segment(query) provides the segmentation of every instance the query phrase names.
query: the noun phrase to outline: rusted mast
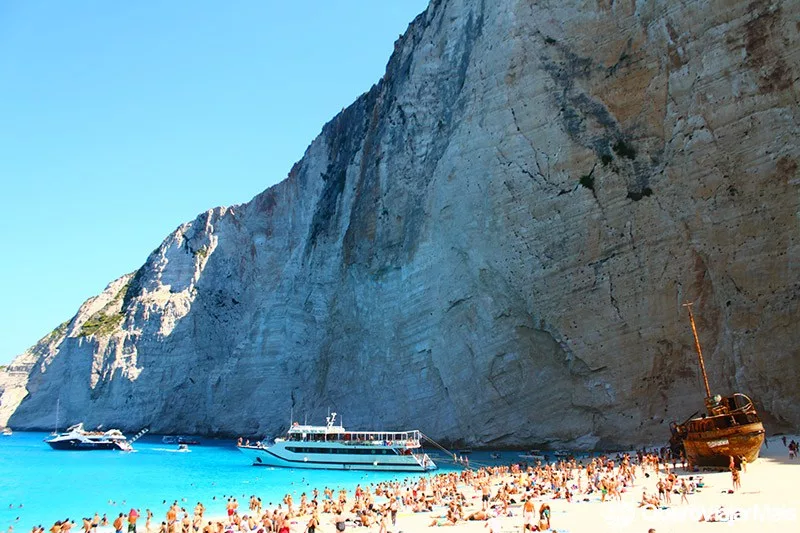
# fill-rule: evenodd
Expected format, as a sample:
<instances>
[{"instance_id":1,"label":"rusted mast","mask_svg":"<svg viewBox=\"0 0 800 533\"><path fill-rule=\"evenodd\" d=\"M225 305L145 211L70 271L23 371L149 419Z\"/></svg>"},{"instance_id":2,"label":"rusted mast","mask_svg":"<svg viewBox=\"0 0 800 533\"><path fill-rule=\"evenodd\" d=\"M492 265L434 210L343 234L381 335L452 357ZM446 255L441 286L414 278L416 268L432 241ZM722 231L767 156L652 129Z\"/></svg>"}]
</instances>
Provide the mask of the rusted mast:
<instances>
[{"instance_id":1,"label":"rusted mast","mask_svg":"<svg viewBox=\"0 0 800 533\"><path fill-rule=\"evenodd\" d=\"M690 321L694 337L696 349L698 356L700 368L702 375L707 399L711 397L710 389L706 372L701 348L693 316L692 309L693 302L689 302L683 305L688 309Z\"/></svg>"}]
</instances>

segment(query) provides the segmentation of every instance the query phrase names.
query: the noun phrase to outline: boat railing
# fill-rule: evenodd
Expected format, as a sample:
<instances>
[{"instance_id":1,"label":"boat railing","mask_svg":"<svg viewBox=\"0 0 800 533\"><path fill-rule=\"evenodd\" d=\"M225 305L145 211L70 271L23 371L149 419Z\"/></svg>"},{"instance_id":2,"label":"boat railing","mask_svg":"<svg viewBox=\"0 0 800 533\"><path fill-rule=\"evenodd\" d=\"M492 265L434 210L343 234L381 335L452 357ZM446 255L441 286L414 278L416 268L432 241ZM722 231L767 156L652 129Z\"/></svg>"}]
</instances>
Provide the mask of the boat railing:
<instances>
[{"instance_id":1,"label":"boat railing","mask_svg":"<svg viewBox=\"0 0 800 533\"><path fill-rule=\"evenodd\" d=\"M407 440L374 440L370 441L354 440L344 440L338 439L334 442L339 442L346 445L359 446L399 447L410 448L416 448L420 447L420 441L411 439Z\"/></svg>"},{"instance_id":2,"label":"boat railing","mask_svg":"<svg viewBox=\"0 0 800 533\"><path fill-rule=\"evenodd\" d=\"M752 399L746 395L742 393L734 393L732 397L735 399L738 398L744 398L744 405L735 408L731 411L746 411L755 410L755 408Z\"/></svg>"},{"instance_id":3,"label":"boat railing","mask_svg":"<svg viewBox=\"0 0 800 533\"><path fill-rule=\"evenodd\" d=\"M423 469L428 470L435 467L434 462L430 458L427 453L414 453L413 455L416 461Z\"/></svg>"},{"instance_id":4,"label":"boat railing","mask_svg":"<svg viewBox=\"0 0 800 533\"><path fill-rule=\"evenodd\" d=\"M384 432L348 432L350 431L328 433L308 432L303 432L293 429L287 436L286 440L291 441L318 442L341 442L347 444L384 446L391 444L412 447L420 447L421 436L418 430L412 431Z\"/></svg>"},{"instance_id":5,"label":"boat railing","mask_svg":"<svg viewBox=\"0 0 800 533\"><path fill-rule=\"evenodd\" d=\"M419 439L377 440L373 439L369 440L346 438L331 438L329 435L328 438L324 438L288 439L289 442L324 443L333 443L342 444L348 446L363 446L386 447L415 448L420 448L421 446ZM285 439L279 442L286 442Z\"/></svg>"},{"instance_id":6,"label":"boat railing","mask_svg":"<svg viewBox=\"0 0 800 533\"><path fill-rule=\"evenodd\" d=\"M748 424L761 422L756 414L737 409L723 414L694 419L685 426L676 426L676 430L680 435L685 435L686 428L691 428L692 431L699 432L711 432Z\"/></svg>"}]
</instances>

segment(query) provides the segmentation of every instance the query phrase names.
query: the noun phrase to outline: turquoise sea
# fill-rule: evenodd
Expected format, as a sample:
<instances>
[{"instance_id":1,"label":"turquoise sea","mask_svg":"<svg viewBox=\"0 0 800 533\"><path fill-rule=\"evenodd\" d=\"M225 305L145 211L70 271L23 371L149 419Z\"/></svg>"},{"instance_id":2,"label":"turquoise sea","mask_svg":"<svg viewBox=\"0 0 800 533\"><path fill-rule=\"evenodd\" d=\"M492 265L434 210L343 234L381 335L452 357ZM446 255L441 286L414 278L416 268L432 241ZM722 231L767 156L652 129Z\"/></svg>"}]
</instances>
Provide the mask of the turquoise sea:
<instances>
[{"instance_id":1,"label":"turquoise sea","mask_svg":"<svg viewBox=\"0 0 800 533\"><path fill-rule=\"evenodd\" d=\"M192 445L189 453L177 452L177 445L162 444L160 437L145 436L134 444L135 452L99 451L54 451L45 443L46 433L16 432L10 436L0 436L0 532L13 525L15 533L23 533L40 524L48 529L54 521L70 518L80 530L81 517L106 513L110 520L133 507L152 510L159 523L163 520L168 506L176 499L190 511L198 501L203 501L209 515L224 515L227 497L237 497L245 509L250 495L257 495L268 506L270 502L277 505L286 493L292 493L296 502L304 491L309 494L315 486L321 493L325 486L352 489L358 484L365 485L391 479L408 479L410 474L281 469L251 466L246 457L236 449L233 441L201 440L201 445ZM509 462L517 455L508 451L508 459L492 460L489 452L475 452L469 456L473 464ZM449 469L442 456L427 450L442 472Z\"/></svg>"}]
</instances>

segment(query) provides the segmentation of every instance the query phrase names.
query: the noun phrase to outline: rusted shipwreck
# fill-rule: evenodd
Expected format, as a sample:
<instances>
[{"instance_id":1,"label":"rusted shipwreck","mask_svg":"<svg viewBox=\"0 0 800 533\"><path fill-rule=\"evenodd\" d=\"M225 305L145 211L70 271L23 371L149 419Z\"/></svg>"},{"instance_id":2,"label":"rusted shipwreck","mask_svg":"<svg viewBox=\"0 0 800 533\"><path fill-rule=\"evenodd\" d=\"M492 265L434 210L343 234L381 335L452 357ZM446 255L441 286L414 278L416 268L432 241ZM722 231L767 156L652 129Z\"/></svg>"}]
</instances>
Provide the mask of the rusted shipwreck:
<instances>
[{"instance_id":1,"label":"rusted shipwreck","mask_svg":"<svg viewBox=\"0 0 800 533\"><path fill-rule=\"evenodd\" d=\"M703 467L707 466L722 467L730 466L731 458L737 466L743 458L750 463L757 459L765 437L765 430L752 400L744 394L735 393L730 396L712 395L710 390L703 357L695 323L690 304L686 304L688 311L705 390L705 413L700 416L693 415L686 422L679 424L673 422L670 426L672 434L670 443L673 453L684 453L688 462L691 466Z\"/></svg>"}]
</instances>

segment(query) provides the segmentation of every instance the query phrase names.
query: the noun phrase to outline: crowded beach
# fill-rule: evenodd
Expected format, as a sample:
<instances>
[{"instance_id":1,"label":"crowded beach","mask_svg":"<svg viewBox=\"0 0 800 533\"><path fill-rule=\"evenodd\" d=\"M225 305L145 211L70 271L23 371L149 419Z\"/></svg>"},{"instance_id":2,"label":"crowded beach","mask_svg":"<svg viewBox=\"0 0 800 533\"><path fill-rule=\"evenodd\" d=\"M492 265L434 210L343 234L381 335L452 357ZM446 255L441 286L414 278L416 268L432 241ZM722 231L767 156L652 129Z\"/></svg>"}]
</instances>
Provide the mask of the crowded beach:
<instances>
[{"instance_id":1,"label":"crowded beach","mask_svg":"<svg viewBox=\"0 0 800 533\"><path fill-rule=\"evenodd\" d=\"M211 509L199 502L191 508L177 499L157 516L149 509L135 509L111 518L94 514L80 520L58 521L49 528L50 533L125 531L132 533L310 533L339 531L412 532L451 527L454 531L496 533L536 531L570 532L591 531L710 531L721 521L734 531L757 527L767 532L797 528L798 506L794 491L798 467L796 438L774 437L767 440L760 459L752 464L732 460L729 469L699 470L655 451L608 455L546 464L515 463L502 466L486 466L389 482L360 485L351 491L326 487L296 494L286 494L282 502L263 502L258 495L224 495L210 503ZM44 527L38 525L31 533L44 533Z\"/></svg>"}]
</instances>

